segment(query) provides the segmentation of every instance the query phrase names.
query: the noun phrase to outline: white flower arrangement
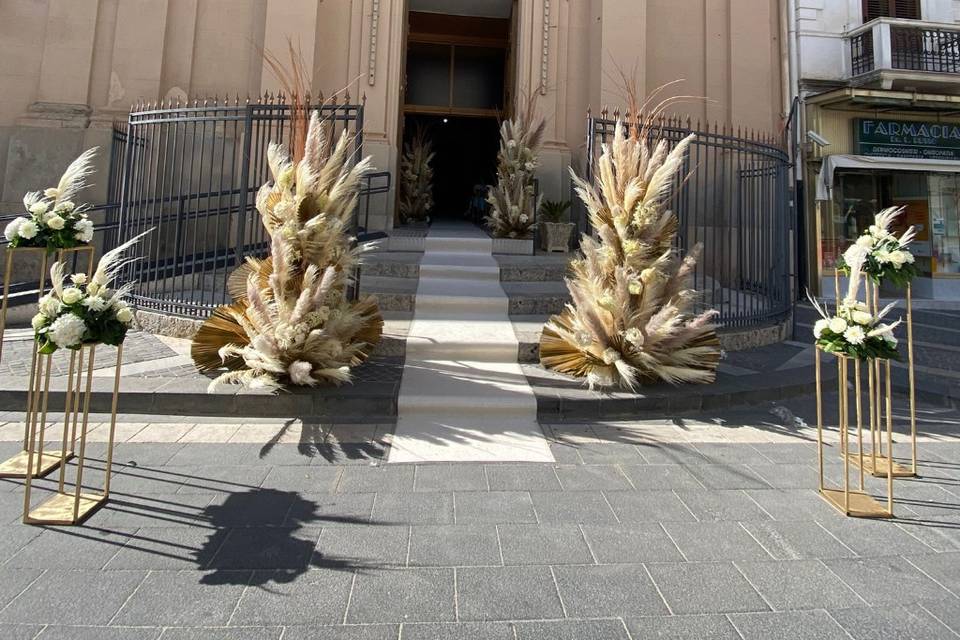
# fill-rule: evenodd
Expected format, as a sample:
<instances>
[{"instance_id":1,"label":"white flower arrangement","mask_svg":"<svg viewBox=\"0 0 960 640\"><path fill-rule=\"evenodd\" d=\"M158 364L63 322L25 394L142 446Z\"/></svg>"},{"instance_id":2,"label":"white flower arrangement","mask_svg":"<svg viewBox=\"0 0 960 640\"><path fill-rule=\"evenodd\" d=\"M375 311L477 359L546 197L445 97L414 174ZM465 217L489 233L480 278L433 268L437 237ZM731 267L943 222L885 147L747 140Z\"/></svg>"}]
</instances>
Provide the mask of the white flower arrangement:
<instances>
[{"instance_id":1,"label":"white flower arrangement","mask_svg":"<svg viewBox=\"0 0 960 640\"><path fill-rule=\"evenodd\" d=\"M72 199L78 192L87 186L85 180L94 171L92 161L98 149L93 147L82 154L68 166L57 186L26 194L23 199L24 208L28 215L18 217L6 225L4 234L11 247L43 247L50 251L88 244L93 240L94 226L86 214L88 205L76 205Z\"/></svg>"},{"instance_id":2,"label":"white flower arrangement","mask_svg":"<svg viewBox=\"0 0 960 640\"><path fill-rule=\"evenodd\" d=\"M856 299L863 272L863 267L870 250L862 245L854 244L855 250L849 252L850 277L847 294L838 304L832 315L825 305L821 305L808 294L809 299L821 317L814 325L813 333L817 345L825 351L858 359L876 358L881 359L897 359L899 355L897 349L898 341L892 332L902 320L889 324L882 321L896 303L891 303L876 315L872 314L867 304Z\"/></svg>"},{"instance_id":3,"label":"white flower arrangement","mask_svg":"<svg viewBox=\"0 0 960 640\"><path fill-rule=\"evenodd\" d=\"M873 223L844 253L837 265L837 270L849 276L851 263L855 256L865 252L862 270L877 284L888 282L898 287L904 287L916 276L915 259L908 247L915 237L915 230L912 225L899 238L889 231L894 220L903 213L905 207L891 207L878 212Z\"/></svg>"},{"instance_id":4,"label":"white flower arrangement","mask_svg":"<svg viewBox=\"0 0 960 640\"><path fill-rule=\"evenodd\" d=\"M51 291L39 299L38 310L31 323L34 330L39 353L50 354L61 348L75 350L90 344L120 345L134 319L134 314L125 301L126 296L132 288L130 284L114 289L110 286L121 268L128 262L122 259L124 251L141 238L143 234L106 253L100 260L96 270L90 278L84 273L73 274L68 278L72 285L66 285L65 263L56 263L51 270Z\"/></svg>"}]
</instances>

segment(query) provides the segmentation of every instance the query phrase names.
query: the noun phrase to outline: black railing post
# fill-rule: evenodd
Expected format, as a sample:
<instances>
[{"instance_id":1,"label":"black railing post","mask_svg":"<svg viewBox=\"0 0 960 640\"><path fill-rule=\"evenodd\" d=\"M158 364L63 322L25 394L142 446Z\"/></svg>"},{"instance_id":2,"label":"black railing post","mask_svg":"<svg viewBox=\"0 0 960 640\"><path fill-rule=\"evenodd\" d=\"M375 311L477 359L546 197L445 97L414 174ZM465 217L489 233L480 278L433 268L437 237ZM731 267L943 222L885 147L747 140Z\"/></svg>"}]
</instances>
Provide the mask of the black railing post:
<instances>
[{"instance_id":1,"label":"black railing post","mask_svg":"<svg viewBox=\"0 0 960 640\"><path fill-rule=\"evenodd\" d=\"M240 265L244 259L245 247L246 216L248 209L251 155L253 132L253 105L248 103L244 105L243 136L243 151L241 155L242 164L239 188L239 208L237 224L237 234L236 251L234 265Z\"/></svg>"}]
</instances>

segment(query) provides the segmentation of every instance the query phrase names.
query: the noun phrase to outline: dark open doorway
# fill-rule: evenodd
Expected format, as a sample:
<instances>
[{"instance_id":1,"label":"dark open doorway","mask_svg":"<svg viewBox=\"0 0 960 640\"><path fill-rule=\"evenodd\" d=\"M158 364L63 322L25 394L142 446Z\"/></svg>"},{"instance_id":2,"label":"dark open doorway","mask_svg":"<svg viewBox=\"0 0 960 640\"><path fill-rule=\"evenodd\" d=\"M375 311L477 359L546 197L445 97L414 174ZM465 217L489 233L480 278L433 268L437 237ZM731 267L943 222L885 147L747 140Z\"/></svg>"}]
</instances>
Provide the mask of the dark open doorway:
<instances>
[{"instance_id":1,"label":"dark open doorway","mask_svg":"<svg viewBox=\"0 0 960 640\"><path fill-rule=\"evenodd\" d=\"M493 184L496 172L496 159L499 141L497 119L488 117L445 116L422 114L407 114L404 129L407 138L411 137L418 127L423 127L428 138L432 143L435 156L432 164L434 172L433 186L434 207L432 219L462 219L467 212L476 186Z\"/></svg>"}]
</instances>

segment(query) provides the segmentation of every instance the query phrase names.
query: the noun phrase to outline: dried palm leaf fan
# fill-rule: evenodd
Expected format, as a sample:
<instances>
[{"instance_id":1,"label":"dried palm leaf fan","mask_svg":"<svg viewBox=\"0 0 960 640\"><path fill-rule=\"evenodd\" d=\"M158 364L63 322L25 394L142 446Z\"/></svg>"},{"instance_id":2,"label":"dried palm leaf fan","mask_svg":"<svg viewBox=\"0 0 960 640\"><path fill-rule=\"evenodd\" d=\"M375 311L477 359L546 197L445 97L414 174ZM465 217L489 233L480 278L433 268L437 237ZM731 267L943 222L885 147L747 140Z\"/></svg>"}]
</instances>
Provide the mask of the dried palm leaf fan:
<instances>
[{"instance_id":1,"label":"dried palm leaf fan","mask_svg":"<svg viewBox=\"0 0 960 640\"><path fill-rule=\"evenodd\" d=\"M618 386L633 391L638 385L662 381L673 383L712 383L720 356L720 346L712 320L716 312L692 313L697 295L691 287L692 274L701 248L699 244L681 260L674 243L678 227L677 216L667 207L693 135L683 139L671 150L666 140L658 137L654 123L670 100L659 103L647 119L638 115L651 105L636 100L636 86L626 83L633 121L618 119L612 141L603 145L597 164L597 186L589 184L571 171L577 193L585 205L597 238L585 234L581 241L581 255L571 263L572 276L566 280L572 301L563 312L550 318L543 331L539 348L542 365L568 375L585 378L589 388Z\"/></svg>"},{"instance_id":2,"label":"dried palm leaf fan","mask_svg":"<svg viewBox=\"0 0 960 640\"><path fill-rule=\"evenodd\" d=\"M400 163L400 194L398 200L398 209L402 223L429 221L430 213L434 206L433 193L433 170L431 164L435 156L427 130L418 125L412 138L406 145Z\"/></svg>"},{"instance_id":3,"label":"dried palm leaf fan","mask_svg":"<svg viewBox=\"0 0 960 640\"><path fill-rule=\"evenodd\" d=\"M250 258L230 277L229 286L234 303L217 308L194 338L191 354L199 370L206 372L226 369L210 385L234 384L275 389L287 384L314 385L325 382L338 384L350 380L350 368L362 363L380 340L383 322L375 298L366 297L356 301L346 300L346 287L359 253L347 234L363 175L371 169L369 158L352 164L350 138L346 131L335 141L331 124L322 120L316 110L310 111L302 62L291 44L291 65L288 71L264 55L290 95L291 141L302 140L302 146L289 152L283 145L271 144L266 155L273 180L261 186L255 202L271 242L270 255L262 259Z\"/></svg>"}]
</instances>

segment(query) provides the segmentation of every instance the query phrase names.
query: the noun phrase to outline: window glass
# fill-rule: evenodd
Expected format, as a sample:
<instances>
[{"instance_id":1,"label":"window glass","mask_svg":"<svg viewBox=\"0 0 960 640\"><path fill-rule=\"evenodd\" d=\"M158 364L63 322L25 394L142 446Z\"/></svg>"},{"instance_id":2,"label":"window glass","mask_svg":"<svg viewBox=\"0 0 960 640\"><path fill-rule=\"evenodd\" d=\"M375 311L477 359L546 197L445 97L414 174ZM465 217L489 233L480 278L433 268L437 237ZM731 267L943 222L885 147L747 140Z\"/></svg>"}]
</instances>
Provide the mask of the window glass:
<instances>
[{"instance_id":1,"label":"window glass","mask_svg":"<svg viewBox=\"0 0 960 640\"><path fill-rule=\"evenodd\" d=\"M960 273L960 213L960 176L949 174L931 174L929 178L930 208L930 235L932 243L932 252L935 268L938 273Z\"/></svg>"},{"instance_id":2,"label":"window glass","mask_svg":"<svg viewBox=\"0 0 960 640\"><path fill-rule=\"evenodd\" d=\"M405 98L406 104L426 106L449 106L450 94L450 47L446 45L416 43L410 45L407 54L407 84Z\"/></svg>"},{"instance_id":3,"label":"window glass","mask_svg":"<svg viewBox=\"0 0 960 640\"><path fill-rule=\"evenodd\" d=\"M454 106L466 108L499 109L503 107L503 95L505 52L501 49L478 47L456 46L454 57Z\"/></svg>"}]
</instances>

